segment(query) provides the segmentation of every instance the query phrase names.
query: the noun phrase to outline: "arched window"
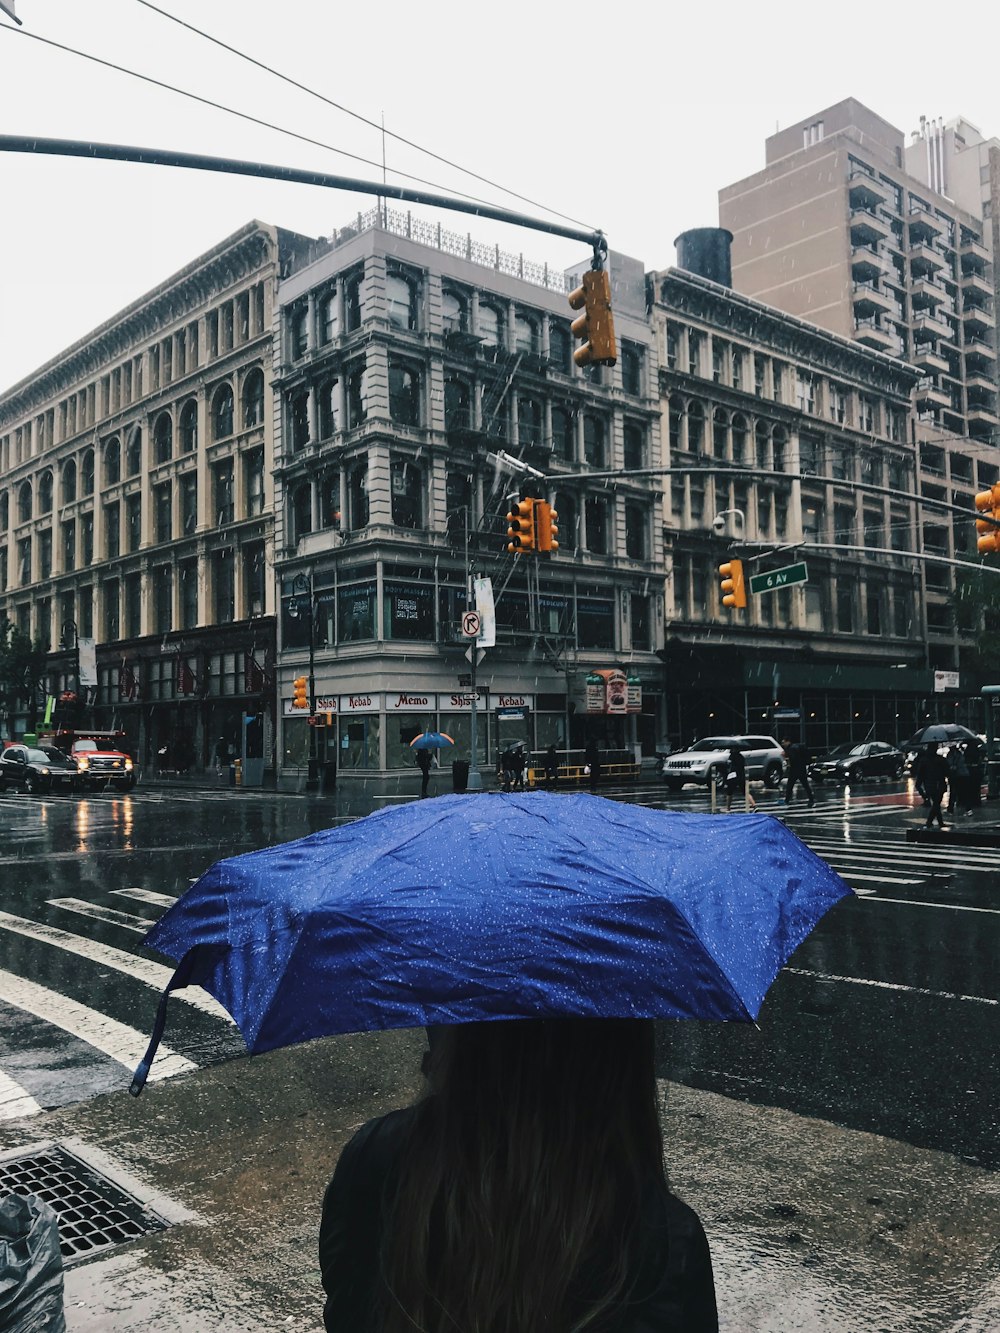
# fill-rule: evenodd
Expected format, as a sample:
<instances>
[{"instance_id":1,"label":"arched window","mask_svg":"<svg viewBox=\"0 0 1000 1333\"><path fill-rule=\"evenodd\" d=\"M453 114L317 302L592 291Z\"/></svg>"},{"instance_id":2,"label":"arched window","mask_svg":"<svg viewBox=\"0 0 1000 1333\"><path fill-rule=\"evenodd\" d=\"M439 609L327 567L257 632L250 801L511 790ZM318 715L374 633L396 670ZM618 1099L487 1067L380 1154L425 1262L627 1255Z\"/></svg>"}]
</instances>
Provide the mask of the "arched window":
<instances>
[{"instance_id":1,"label":"arched window","mask_svg":"<svg viewBox=\"0 0 1000 1333\"><path fill-rule=\"evenodd\" d=\"M348 278L344 289L345 297L345 315L347 331L350 332L360 328L362 320L362 311L364 292L364 275L363 270L355 273Z\"/></svg>"},{"instance_id":2,"label":"arched window","mask_svg":"<svg viewBox=\"0 0 1000 1333\"><path fill-rule=\"evenodd\" d=\"M444 409L445 413L445 426L447 431L468 430L472 428L471 399L471 390L466 382L456 377L449 377L445 383Z\"/></svg>"},{"instance_id":3,"label":"arched window","mask_svg":"<svg viewBox=\"0 0 1000 1333\"><path fill-rule=\"evenodd\" d=\"M606 433L603 419L587 414L584 418L584 460L591 467L606 467Z\"/></svg>"},{"instance_id":4,"label":"arched window","mask_svg":"<svg viewBox=\"0 0 1000 1333\"><path fill-rule=\"evenodd\" d=\"M362 461L353 466L348 474L348 500L350 512L349 516L351 530L357 530L366 527L369 521L368 466L367 461Z\"/></svg>"},{"instance_id":5,"label":"arched window","mask_svg":"<svg viewBox=\"0 0 1000 1333\"><path fill-rule=\"evenodd\" d=\"M567 408L560 406L552 406L552 435L553 451L556 456L567 461L573 461L575 457L575 419L573 415Z\"/></svg>"},{"instance_id":6,"label":"arched window","mask_svg":"<svg viewBox=\"0 0 1000 1333\"><path fill-rule=\"evenodd\" d=\"M747 426L746 417L736 416L733 419L733 463L746 463L747 449Z\"/></svg>"},{"instance_id":7,"label":"arched window","mask_svg":"<svg viewBox=\"0 0 1000 1333\"><path fill-rule=\"evenodd\" d=\"M105 445L103 462L105 487L120 482L121 468L120 444L117 438L113 437Z\"/></svg>"},{"instance_id":8,"label":"arched window","mask_svg":"<svg viewBox=\"0 0 1000 1333\"><path fill-rule=\"evenodd\" d=\"M503 346L502 327L503 327L501 314L495 307L483 302L479 307L478 316L478 334L485 348L496 350L502 350Z\"/></svg>"},{"instance_id":9,"label":"arched window","mask_svg":"<svg viewBox=\"0 0 1000 1333\"><path fill-rule=\"evenodd\" d=\"M514 330L515 349L520 352L535 356L539 350L539 328L536 320L524 314L518 313L515 315Z\"/></svg>"},{"instance_id":10,"label":"arched window","mask_svg":"<svg viewBox=\"0 0 1000 1333\"><path fill-rule=\"evenodd\" d=\"M234 413L234 398L231 386L227 383L223 383L216 390L212 402L213 439L218 440L233 435Z\"/></svg>"},{"instance_id":11,"label":"arched window","mask_svg":"<svg viewBox=\"0 0 1000 1333\"><path fill-rule=\"evenodd\" d=\"M387 309L390 325L394 328L407 331L418 328L417 285L410 277L397 272L389 272L386 281L386 289Z\"/></svg>"},{"instance_id":12,"label":"arched window","mask_svg":"<svg viewBox=\"0 0 1000 1333\"><path fill-rule=\"evenodd\" d=\"M720 408L716 408L713 413L713 431L712 450L715 456L721 459L726 457L726 449L728 429L728 421L726 412Z\"/></svg>"},{"instance_id":13,"label":"arched window","mask_svg":"<svg viewBox=\"0 0 1000 1333\"><path fill-rule=\"evenodd\" d=\"M312 518L311 485L308 481L302 481L293 488L291 506L292 530L293 540L297 542L312 531Z\"/></svg>"},{"instance_id":14,"label":"arched window","mask_svg":"<svg viewBox=\"0 0 1000 1333\"><path fill-rule=\"evenodd\" d=\"M290 428L292 448L297 451L306 447L310 439L309 416L309 397L308 390L302 389L291 396L289 402Z\"/></svg>"},{"instance_id":15,"label":"arched window","mask_svg":"<svg viewBox=\"0 0 1000 1333\"><path fill-rule=\"evenodd\" d=\"M198 437L198 406L196 400L188 399L182 409L180 419L180 447L183 455L197 451Z\"/></svg>"},{"instance_id":16,"label":"arched window","mask_svg":"<svg viewBox=\"0 0 1000 1333\"><path fill-rule=\"evenodd\" d=\"M138 474L141 470L141 430L137 427L133 431L128 441L126 449L126 476L130 477Z\"/></svg>"},{"instance_id":17,"label":"arched window","mask_svg":"<svg viewBox=\"0 0 1000 1333\"><path fill-rule=\"evenodd\" d=\"M688 405L688 451L693 452L699 452L703 449L705 424L704 417L704 409L700 401L694 400Z\"/></svg>"},{"instance_id":18,"label":"arched window","mask_svg":"<svg viewBox=\"0 0 1000 1333\"><path fill-rule=\"evenodd\" d=\"M554 369L565 374L570 374L572 367L572 337L569 327L565 323L552 321L549 328L549 360Z\"/></svg>"},{"instance_id":19,"label":"arched window","mask_svg":"<svg viewBox=\"0 0 1000 1333\"><path fill-rule=\"evenodd\" d=\"M321 338L324 344L329 344L339 336L340 330L340 321L339 298L338 294L335 290L328 293L321 299L319 309Z\"/></svg>"},{"instance_id":20,"label":"arched window","mask_svg":"<svg viewBox=\"0 0 1000 1333\"><path fill-rule=\"evenodd\" d=\"M61 475L61 504L66 504L76 500L77 496L77 469L75 461L71 459L64 464Z\"/></svg>"},{"instance_id":21,"label":"arched window","mask_svg":"<svg viewBox=\"0 0 1000 1333\"><path fill-rule=\"evenodd\" d=\"M517 401L518 427L518 440L521 445L535 445L542 443L543 433L543 411L541 402L537 399L529 396L520 396Z\"/></svg>"},{"instance_id":22,"label":"arched window","mask_svg":"<svg viewBox=\"0 0 1000 1333\"><path fill-rule=\"evenodd\" d=\"M321 439L329 439L336 435L340 427L340 387L338 378L333 378L322 383L317 391L318 399L319 433Z\"/></svg>"},{"instance_id":23,"label":"arched window","mask_svg":"<svg viewBox=\"0 0 1000 1333\"><path fill-rule=\"evenodd\" d=\"M169 412L162 412L155 420L153 430L154 459L157 464L169 461L172 456L172 436L173 432L172 421Z\"/></svg>"},{"instance_id":24,"label":"arched window","mask_svg":"<svg viewBox=\"0 0 1000 1333\"><path fill-rule=\"evenodd\" d=\"M389 387L390 417L395 424L410 426L419 426L422 420L421 405L421 384L419 374L412 368L396 363L390 362L389 371Z\"/></svg>"},{"instance_id":25,"label":"arched window","mask_svg":"<svg viewBox=\"0 0 1000 1333\"><path fill-rule=\"evenodd\" d=\"M41 474L38 483L38 515L44 515L50 513L52 509L53 499L53 474L47 470Z\"/></svg>"},{"instance_id":26,"label":"arched window","mask_svg":"<svg viewBox=\"0 0 1000 1333\"><path fill-rule=\"evenodd\" d=\"M95 457L93 449L86 449L82 455L80 471L80 491L82 496L88 496L93 493L95 476Z\"/></svg>"},{"instance_id":27,"label":"arched window","mask_svg":"<svg viewBox=\"0 0 1000 1333\"><path fill-rule=\"evenodd\" d=\"M464 296L450 289L445 288L442 295L442 318L443 330L445 334L467 333L469 328L469 318L468 303Z\"/></svg>"},{"instance_id":28,"label":"arched window","mask_svg":"<svg viewBox=\"0 0 1000 1333\"><path fill-rule=\"evenodd\" d=\"M243 428L247 429L262 425L264 417L264 381L262 372L258 367L248 373L244 382L242 396L242 416Z\"/></svg>"},{"instance_id":29,"label":"arched window","mask_svg":"<svg viewBox=\"0 0 1000 1333\"><path fill-rule=\"evenodd\" d=\"M30 481L26 481L21 485L18 495L18 523L28 522L32 517L32 487Z\"/></svg>"}]
</instances>

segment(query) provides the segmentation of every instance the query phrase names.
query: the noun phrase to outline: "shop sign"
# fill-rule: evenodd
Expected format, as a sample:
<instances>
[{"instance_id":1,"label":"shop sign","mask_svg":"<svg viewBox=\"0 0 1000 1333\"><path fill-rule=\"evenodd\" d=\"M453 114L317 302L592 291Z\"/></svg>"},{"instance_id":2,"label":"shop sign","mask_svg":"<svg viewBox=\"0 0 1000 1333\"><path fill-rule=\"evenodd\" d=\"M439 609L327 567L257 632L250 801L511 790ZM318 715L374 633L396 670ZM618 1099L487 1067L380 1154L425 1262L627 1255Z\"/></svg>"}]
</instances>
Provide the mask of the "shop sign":
<instances>
[{"instance_id":1,"label":"shop sign","mask_svg":"<svg viewBox=\"0 0 1000 1333\"><path fill-rule=\"evenodd\" d=\"M359 692L355 694L347 694L339 696L339 702L337 711L341 714L372 713L380 712L382 708L382 695L378 693Z\"/></svg>"},{"instance_id":2,"label":"shop sign","mask_svg":"<svg viewBox=\"0 0 1000 1333\"><path fill-rule=\"evenodd\" d=\"M318 713L338 713L338 697L333 695L317 695L315 702L315 711Z\"/></svg>"},{"instance_id":3,"label":"shop sign","mask_svg":"<svg viewBox=\"0 0 1000 1333\"><path fill-rule=\"evenodd\" d=\"M386 711L415 711L434 710L437 706L437 697L436 693L416 692L401 692L394 694L386 695Z\"/></svg>"},{"instance_id":4,"label":"shop sign","mask_svg":"<svg viewBox=\"0 0 1000 1333\"><path fill-rule=\"evenodd\" d=\"M586 678L585 684L586 694L586 713L591 714L603 714L605 702L605 688L603 676L596 673L590 673Z\"/></svg>"},{"instance_id":5,"label":"shop sign","mask_svg":"<svg viewBox=\"0 0 1000 1333\"><path fill-rule=\"evenodd\" d=\"M517 709L534 709L534 696L520 693L508 693L506 694L491 694L489 698L490 708L499 711L510 708Z\"/></svg>"},{"instance_id":6,"label":"shop sign","mask_svg":"<svg viewBox=\"0 0 1000 1333\"><path fill-rule=\"evenodd\" d=\"M627 682L627 709L628 713L641 713L642 709L642 689L640 677L633 676L629 676Z\"/></svg>"},{"instance_id":7,"label":"shop sign","mask_svg":"<svg viewBox=\"0 0 1000 1333\"><path fill-rule=\"evenodd\" d=\"M500 708L496 710L496 714L499 719L512 720L524 720L527 712L523 709L513 708Z\"/></svg>"},{"instance_id":8,"label":"shop sign","mask_svg":"<svg viewBox=\"0 0 1000 1333\"><path fill-rule=\"evenodd\" d=\"M448 694L442 693L438 695L438 712L464 712L471 711L473 698L477 697L477 708L485 709L487 705L487 687L478 687L475 694L469 689Z\"/></svg>"},{"instance_id":9,"label":"shop sign","mask_svg":"<svg viewBox=\"0 0 1000 1333\"><path fill-rule=\"evenodd\" d=\"M624 672L618 669L602 669L590 673L586 678L586 710L588 714L595 713L610 715L622 715L629 711L628 702L628 682ZM641 689L639 699L641 708Z\"/></svg>"},{"instance_id":10,"label":"shop sign","mask_svg":"<svg viewBox=\"0 0 1000 1333\"><path fill-rule=\"evenodd\" d=\"M943 692L948 689L960 689L960 673L955 671L937 670L934 673L934 692Z\"/></svg>"}]
</instances>

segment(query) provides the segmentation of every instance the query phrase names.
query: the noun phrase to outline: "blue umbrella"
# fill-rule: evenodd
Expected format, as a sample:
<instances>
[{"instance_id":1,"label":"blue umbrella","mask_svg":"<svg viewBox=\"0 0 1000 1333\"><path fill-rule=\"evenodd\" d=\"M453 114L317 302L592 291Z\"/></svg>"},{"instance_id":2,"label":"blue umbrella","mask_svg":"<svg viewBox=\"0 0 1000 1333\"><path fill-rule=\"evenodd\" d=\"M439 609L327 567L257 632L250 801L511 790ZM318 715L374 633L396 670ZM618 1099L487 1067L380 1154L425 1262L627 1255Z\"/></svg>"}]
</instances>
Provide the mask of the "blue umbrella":
<instances>
[{"instance_id":1,"label":"blue umbrella","mask_svg":"<svg viewBox=\"0 0 1000 1333\"><path fill-rule=\"evenodd\" d=\"M721 817L663 812L583 794L560 796L542 792L447 797L385 810L297 841L217 862L170 908L146 937L145 944L180 962L159 1006L151 1043L131 1088L140 1092L163 1028L170 990L200 984L232 1014L251 1053L338 1033L484 1020L575 1016L754 1020L779 969L828 909L852 890L781 822L764 815Z\"/></svg>"},{"instance_id":2,"label":"blue umbrella","mask_svg":"<svg viewBox=\"0 0 1000 1333\"><path fill-rule=\"evenodd\" d=\"M418 734L410 743L410 748L416 750L445 748L454 746L454 741L447 733L431 732Z\"/></svg>"}]
</instances>

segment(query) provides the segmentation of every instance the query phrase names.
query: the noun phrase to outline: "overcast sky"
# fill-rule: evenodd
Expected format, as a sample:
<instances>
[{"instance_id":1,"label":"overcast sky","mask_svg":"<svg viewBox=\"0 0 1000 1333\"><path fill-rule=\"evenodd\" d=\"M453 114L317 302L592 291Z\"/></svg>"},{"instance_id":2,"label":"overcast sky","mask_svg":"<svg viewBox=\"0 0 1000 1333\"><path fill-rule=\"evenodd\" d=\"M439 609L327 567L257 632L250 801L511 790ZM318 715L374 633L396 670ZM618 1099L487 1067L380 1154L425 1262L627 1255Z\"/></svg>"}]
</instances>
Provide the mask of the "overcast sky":
<instances>
[{"instance_id":1,"label":"overcast sky","mask_svg":"<svg viewBox=\"0 0 1000 1333\"><path fill-rule=\"evenodd\" d=\"M717 223L717 190L763 166L764 137L846 96L856 96L909 135L921 117L964 115L987 134L1000 134L1000 98L974 53L998 49L1000 9L983 4L947 20L940 4L914 0L905 6L871 5L853 13L807 0L686 5L527 2L324 4L302 0L157 0L157 5L371 121L495 183L490 186L386 137L389 179L408 171L445 193L460 191L539 217L548 209L606 231L612 247L659 269L674 262L673 238L683 229ZM135 0L15 0L22 30L0 14L0 125L2 132L145 145L306 167L370 179L381 177L382 133L259 70ZM325 235L374 203L369 196L155 167L0 153L0 256L0 390L14 383L255 216L310 235ZM414 209L450 228L561 268L586 257L586 246L465 216ZM248 122L35 41L32 35L57 41L370 160L371 165Z\"/></svg>"}]
</instances>

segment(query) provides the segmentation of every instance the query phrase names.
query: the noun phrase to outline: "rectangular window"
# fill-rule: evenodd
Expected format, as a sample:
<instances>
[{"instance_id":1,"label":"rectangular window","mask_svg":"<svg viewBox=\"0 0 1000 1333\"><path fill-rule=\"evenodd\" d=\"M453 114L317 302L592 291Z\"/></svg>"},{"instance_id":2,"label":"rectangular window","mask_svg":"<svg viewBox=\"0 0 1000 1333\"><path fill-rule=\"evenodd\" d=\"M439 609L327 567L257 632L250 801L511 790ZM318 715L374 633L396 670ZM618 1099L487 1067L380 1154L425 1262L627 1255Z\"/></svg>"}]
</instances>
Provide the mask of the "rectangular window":
<instances>
[{"instance_id":1,"label":"rectangular window","mask_svg":"<svg viewBox=\"0 0 1000 1333\"><path fill-rule=\"evenodd\" d=\"M633 592L630 599L630 623L631 645L633 651L650 651L650 597Z\"/></svg>"},{"instance_id":2,"label":"rectangular window","mask_svg":"<svg viewBox=\"0 0 1000 1333\"><path fill-rule=\"evenodd\" d=\"M337 597L337 613L340 642L350 642L375 638L375 620L376 582L372 581L339 587Z\"/></svg>"},{"instance_id":3,"label":"rectangular window","mask_svg":"<svg viewBox=\"0 0 1000 1333\"><path fill-rule=\"evenodd\" d=\"M154 500L156 520L156 534L157 542L161 544L169 542L172 538L172 483L169 482L156 487L154 491Z\"/></svg>"},{"instance_id":4,"label":"rectangular window","mask_svg":"<svg viewBox=\"0 0 1000 1333\"><path fill-rule=\"evenodd\" d=\"M76 566L76 526L75 521L71 520L63 523L62 527L63 549L63 572L69 572L74 570Z\"/></svg>"},{"instance_id":5,"label":"rectangular window","mask_svg":"<svg viewBox=\"0 0 1000 1333\"><path fill-rule=\"evenodd\" d=\"M180 599L181 629L190 629L198 626L198 560L192 559L181 563L178 568Z\"/></svg>"},{"instance_id":6,"label":"rectangular window","mask_svg":"<svg viewBox=\"0 0 1000 1333\"><path fill-rule=\"evenodd\" d=\"M140 636L142 632L142 585L141 574L131 574L125 580L125 636L131 638Z\"/></svg>"},{"instance_id":7,"label":"rectangular window","mask_svg":"<svg viewBox=\"0 0 1000 1333\"><path fill-rule=\"evenodd\" d=\"M154 588L156 632L160 634L167 634L173 629L173 572L169 564L156 568L154 575Z\"/></svg>"},{"instance_id":8,"label":"rectangular window","mask_svg":"<svg viewBox=\"0 0 1000 1333\"><path fill-rule=\"evenodd\" d=\"M39 533L39 578L43 580L51 577L52 569L52 530L48 528Z\"/></svg>"},{"instance_id":9,"label":"rectangular window","mask_svg":"<svg viewBox=\"0 0 1000 1333\"><path fill-rule=\"evenodd\" d=\"M195 532L198 520L197 505L198 507L197 472L191 471L183 475L180 480L183 533L189 535Z\"/></svg>"},{"instance_id":10,"label":"rectangular window","mask_svg":"<svg viewBox=\"0 0 1000 1333\"><path fill-rule=\"evenodd\" d=\"M137 492L126 498L125 504L126 508L126 526L127 548L130 553L139 550L141 536L141 493Z\"/></svg>"},{"instance_id":11,"label":"rectangular window","mask_svg":"<svg viewBox=\"0 0 1000 1333\"><path fill-rule=\"evenodd\" d=\"M593 648L614 649L614 601L610 598L604 598L577 596L577 639L579 648Z\"/></svg>"},{"instance_id":12,"label":"rectangular window","mask_svg":"<svg viewBox=\"0 0 1000 1333\"><path fill-rule=\"evenodd\" d=\"M259 617L265 613L265 589L266 563L263 543L252 543L242 548L244 613L247 617Z\"/></svg>"},{"instance_id":13,"label":"rectangular window","mask_svg":"<svg viewBox=\"0 0 1000 1333\"><path fill-rule=\"evenodd\" d=\"M841 581L838 585L837 596L837 631L845 633L854 633L854 597L852 588Z\"/></svg>"},{"instance_id":14,"label":"rectangular window","mask_svg":"<svg viewBox=\"0 0 1000 1333\"><path fill-rule=\"evenodd\" d=\"M688 370L690 375L695 376L700 375L701 354L702 344L701 335L693 329L688 329Z\"/></svg>"},{"instance_id":15,"label":"rectangular window","mask_svg":"<svg viewBox=\"0 0 1000 1333\"><path fill-rule=\"evenodd\" d=\"M244 461L245 476L246 517L254 517L263 513L265 504L263 450L254 450L246 455Z\"/></svg>"},{"instance_id":16,"label":"rectangular window","mask_svg":"<svg viewBox=\"0 0 1000 1333\"><path fill-rule=\"evenodd\" d=\"M81 559L84 567L88 567L93 563L94 549L94 518L92 513L87 513L81 516Z\"/></svg>"},{"instance_id":17,"label":"rectangular window","mask_svg":"<svg viewBox=\"0 0 1000 1333\"><path fill-rule=\"evenodd\" d=\"M119 584L117 580L111 580L103 584L102 591L104 634L105 641L117 641L120 637Z\"/></svg>"},{"instance_id":18,"label":"rectangular window","mask_svg":"<svg viewBox=\"0 0 1000 1333\"><path fill-rule=\"evenodd\" d=\"M91 587L85 586L79 589L78 600L78 633L80 637L93 637L94 630L93 623L93 595Z\"/></svg>"},{"instance_id":19,"label":"rectangular window","mask_svg":"<svg viewBox=\"0 0 1000 1333\"><path fill-rule=\"evenodd\" d=\"M213 493L215 521L218 526L232 523L234 518L233 475L233 462L231 458L216 464L213 468Z\"/></svg>"},{"instance_id":20,"label":"rectangular window","mask_svg":"<svg viewBox=\"0 0 1000 1333\"><path fill-rule=\"evenodd\" d=\"M385 638L432 640L434 635L433 583L395 583L386 581L383 586L383 632Z\"/></svg>"},{"instance_id":21,"label":"rectangular window","mask_svg":"<svg viewBox=\"0 0 1000 1333\"><path fill-rule=\"evenodd\" d=\"M18 554L19 582L22 587L32 582L32 540L29 536L18 541Z\"/></svg>"},{"instance_id":22,"label":"rectangular window","mask_svg":"<svg viewBox=\"0 0 1000 1333\"><path fill-rule=\"evenodd\" d=\"M212 553L214 622L218 625L229 625L235 618L235 591L233 549L225 549Z\"/></svg>"}]
</instances>

